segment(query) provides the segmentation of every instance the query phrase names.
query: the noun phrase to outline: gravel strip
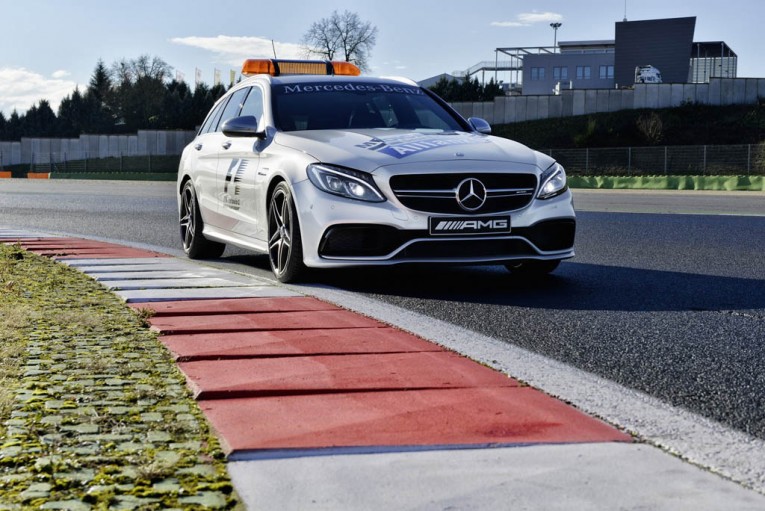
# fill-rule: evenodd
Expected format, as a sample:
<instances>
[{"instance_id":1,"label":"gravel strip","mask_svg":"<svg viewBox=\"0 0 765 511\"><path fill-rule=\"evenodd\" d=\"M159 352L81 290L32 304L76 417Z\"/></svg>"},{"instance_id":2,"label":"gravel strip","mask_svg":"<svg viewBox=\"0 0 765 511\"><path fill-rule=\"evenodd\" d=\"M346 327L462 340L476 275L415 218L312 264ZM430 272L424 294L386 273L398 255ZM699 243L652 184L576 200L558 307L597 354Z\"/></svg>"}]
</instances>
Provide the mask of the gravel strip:
<instances>
[{"instance_id":1,"label":"gravel strip","mask_svg":"<svg viewBox=\"0 0 765 511\"><path fill-rule=\"evenodd\" d=\"M12 247L0 247L0 260L5 265L0 276L0 301L7 303L17 301L37 311L22 332L27 354L18 379L13 383L15 394L0 447L0 509L229 509L241 507L227 474L223 453L167 350L148 329L143 319L94 281L79 272Z\"/></svg>"}]
</instances>

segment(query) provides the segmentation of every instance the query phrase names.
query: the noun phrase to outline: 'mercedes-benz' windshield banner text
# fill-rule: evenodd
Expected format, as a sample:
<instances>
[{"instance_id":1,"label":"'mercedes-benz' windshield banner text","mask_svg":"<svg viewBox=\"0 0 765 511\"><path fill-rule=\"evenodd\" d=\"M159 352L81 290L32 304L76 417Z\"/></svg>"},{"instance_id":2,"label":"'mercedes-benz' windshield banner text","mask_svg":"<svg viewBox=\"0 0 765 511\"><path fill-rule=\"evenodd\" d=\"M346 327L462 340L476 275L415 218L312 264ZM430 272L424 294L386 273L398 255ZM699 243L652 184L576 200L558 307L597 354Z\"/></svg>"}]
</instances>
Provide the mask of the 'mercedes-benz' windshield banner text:
<instances>
[{"instance_id":1,"label":"'mercedes-benz' windshield banner text","mask_svg":"<svg viewBox=\"0 0 765 511\"><path fill-rule=\"evenodd\" d=\"M400 85L353 83L310 83L304 84L282 85L281 92L286 95L289 94L302 94L328 92L367 92L392 93L414 95L424 95L424 93L420 88L410 86Z\"/></svg>"}]
</instances>

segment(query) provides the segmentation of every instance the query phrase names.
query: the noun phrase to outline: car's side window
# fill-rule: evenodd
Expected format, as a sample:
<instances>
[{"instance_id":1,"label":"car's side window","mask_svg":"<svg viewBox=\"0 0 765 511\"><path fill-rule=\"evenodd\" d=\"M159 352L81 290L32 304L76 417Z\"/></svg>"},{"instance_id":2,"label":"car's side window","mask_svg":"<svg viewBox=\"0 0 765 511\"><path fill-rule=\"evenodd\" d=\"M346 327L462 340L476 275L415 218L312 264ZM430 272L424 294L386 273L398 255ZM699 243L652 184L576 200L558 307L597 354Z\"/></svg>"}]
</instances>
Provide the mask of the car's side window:
<instances>
[{"instance_id":1,"label":"car's side window","mask_svg":"<svg viewBox=\"0 0 765 511\"><path fill-rule=\"evenodd\" d=\"M246 116L250 115L255 117L260 122L263 115L263 95L262 91L259 87L255 86L251 88L251 89L245 100L240 113L238 114L241 116Z\"/></svg>"},{"instance_id":2,"label":"car's side window","mask_svg":"<svg viewBox=\"0 0 765 511\"><path fill-rule=\"evenodd\" d=\"M222 126L225 121L238 116L240 110L247 94L250 89L248 88L242 88L233 93L225 107L218 123L217 122L216 131L221 131Z\"/></svg>"},{"instance_id":3,"label":"car's side window","mask_svg":"<svg viewBox=\"0 0 765 511\"><path fill-rule=\"evenodd\" d=\"M201 135L213 131L221 114L225 104L225 102L222 102L216 106L209 114L200 129L198 134Z\"/></svg>"}]
</instances>

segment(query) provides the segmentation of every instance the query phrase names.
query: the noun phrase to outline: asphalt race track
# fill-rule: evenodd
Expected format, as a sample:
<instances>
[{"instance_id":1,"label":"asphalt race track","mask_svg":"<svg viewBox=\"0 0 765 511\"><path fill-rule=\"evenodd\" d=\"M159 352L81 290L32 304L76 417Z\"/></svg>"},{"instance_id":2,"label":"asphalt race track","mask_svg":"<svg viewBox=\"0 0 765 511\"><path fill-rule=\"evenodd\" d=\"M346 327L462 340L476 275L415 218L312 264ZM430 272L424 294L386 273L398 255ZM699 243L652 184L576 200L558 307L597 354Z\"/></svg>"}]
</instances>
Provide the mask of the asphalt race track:
<instances>
[{"instance_id":1,"label":"asphalt race track","mask_svg":"<svg viewBox=\"0 0 765 511\"><path fill-rule=\"evenodd\" d=\"M349 290L375 300L418 312L550 357L715 420L765 440L765 260L765 193L717 194L713 193L575 192L579 214L576 258L563 264L553 275L536 282L520 281L500 267L416 267L322 272L314 277L318 284ZM126 242L179 255L175 200L172 183L139 183L2 180L0 184L0 225ZM266 258L228 249L219 265L261 276L269 276Z\"/></svg>"}]
</instances>

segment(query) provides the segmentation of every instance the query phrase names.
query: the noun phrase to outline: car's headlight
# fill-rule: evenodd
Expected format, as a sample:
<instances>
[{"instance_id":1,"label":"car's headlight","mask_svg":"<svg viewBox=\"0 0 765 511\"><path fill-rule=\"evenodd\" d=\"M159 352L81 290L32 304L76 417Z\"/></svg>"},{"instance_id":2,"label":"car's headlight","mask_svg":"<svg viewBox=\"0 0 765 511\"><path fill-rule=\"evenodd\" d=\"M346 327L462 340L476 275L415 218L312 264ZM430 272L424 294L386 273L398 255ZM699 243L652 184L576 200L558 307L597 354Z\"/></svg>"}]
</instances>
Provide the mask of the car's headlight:
<instances>
[{"instance_id":1,"label":"car's headlight","mask_svg":"<svg viewBox=\"0 0 765 511\"><path fill-rule=\"evenodd\" d=\"M557 163L555 163L543 173L540 179L542 184L539 192L537 196L538 199L549 199L559 195L567 190L567 180L565 171L561 165Z\"/></svg>"},{"instance_id":2,"label":"car's headlight","mask_svg":"<svg viewBox=\"0 0 765 511\"><path fill-rule=\"evenodd\" d=\"M307 168L307 174L310 181L318 188L328 193L352 199L373 202L382 202L386 200L375 184L371 175L363 172L321 164L310 164Z\"/></svg>"}]
</instances>

